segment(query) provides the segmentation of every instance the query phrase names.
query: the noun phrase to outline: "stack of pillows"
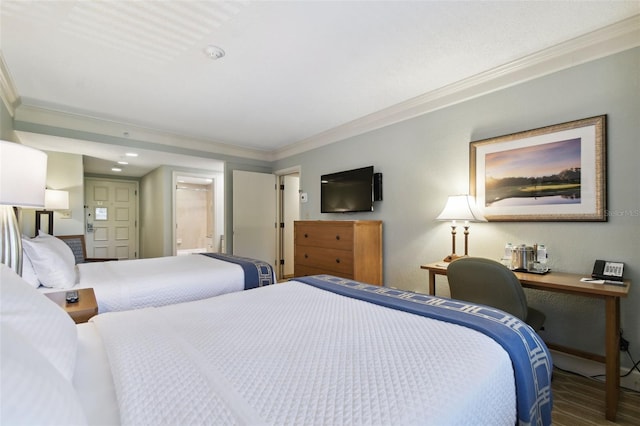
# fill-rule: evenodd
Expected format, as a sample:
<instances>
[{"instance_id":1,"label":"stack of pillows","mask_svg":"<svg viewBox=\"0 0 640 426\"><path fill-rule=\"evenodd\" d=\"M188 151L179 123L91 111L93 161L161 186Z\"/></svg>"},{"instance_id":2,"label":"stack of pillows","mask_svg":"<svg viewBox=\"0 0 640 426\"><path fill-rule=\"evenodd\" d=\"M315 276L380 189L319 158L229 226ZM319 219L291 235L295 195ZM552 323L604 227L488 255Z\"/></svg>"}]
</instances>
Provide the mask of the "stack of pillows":
<instances>
[{"instance_id":1,"label":"stack of pillows","mask_svg":"<svg viewBox=\"0 0 640 426\"><path fill-rule=\"evenodd\" d=\"M38 291L26 283L12 269L0 263L0 341L1 382L2 396L0 400L0 425L81 425L87 422L80 400L72 384L78 347L78 338L76 325L67 313Z\"/></svg>"},{"instance_id":2,"label":"stack of pillows","mask_svg":"<svg viewBox=\"0 0 640 426\"><path fill-rule=\"evenodd\" d=\"M23 267L22 278L31 285L36 288L41 285L46 287L63 289L72 287L77 281L77 274L75 264L75 257L70 247L63 241L51 235L40 231L38 236L32 239L24 236L22 237L23 251Z\"/></svg>"}]
</instances>

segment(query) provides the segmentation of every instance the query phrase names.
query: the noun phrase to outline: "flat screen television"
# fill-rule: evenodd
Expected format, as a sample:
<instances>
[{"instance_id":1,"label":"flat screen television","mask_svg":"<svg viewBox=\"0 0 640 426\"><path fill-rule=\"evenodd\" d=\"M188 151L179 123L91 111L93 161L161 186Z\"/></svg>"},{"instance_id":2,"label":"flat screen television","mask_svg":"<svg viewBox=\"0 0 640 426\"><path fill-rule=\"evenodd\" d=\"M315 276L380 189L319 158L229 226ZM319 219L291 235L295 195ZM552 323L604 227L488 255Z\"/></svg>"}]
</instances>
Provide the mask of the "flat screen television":
<instances>
[{"instance_id":1,"label":"flat screen television","mask_svg":"<svg viewBox=\"0 0 640 426\"><path fill-rule=\"evenodd\" d=\"M369 166L362 168L323 175L321 177L321 213L340 213L373 211L374 193L374 170L373 166Z\"/></svg>"}]
</instances>

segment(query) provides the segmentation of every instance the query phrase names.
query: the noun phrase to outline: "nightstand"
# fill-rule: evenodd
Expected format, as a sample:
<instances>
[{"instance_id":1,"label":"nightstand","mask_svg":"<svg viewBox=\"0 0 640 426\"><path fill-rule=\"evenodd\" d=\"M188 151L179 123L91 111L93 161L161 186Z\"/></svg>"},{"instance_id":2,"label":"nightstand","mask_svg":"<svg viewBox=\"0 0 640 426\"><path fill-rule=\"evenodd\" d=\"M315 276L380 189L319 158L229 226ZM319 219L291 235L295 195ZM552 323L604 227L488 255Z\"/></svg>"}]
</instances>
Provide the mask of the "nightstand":
<instances>
[{"instance_id":1,"label":"nightstand","mask_svg":"<svg viewBox=\"0 0 640 426\"><path fill-rule=\"evenodd\" d=\"M78 289L78 302L72 303L67 303L65 299L66 291L47 293L44 294L57 304L69 314L75 323L85 323L92 317L98 314L98 307L93 288L86 288L84 289Z\"/></svg>"}]
</instances>

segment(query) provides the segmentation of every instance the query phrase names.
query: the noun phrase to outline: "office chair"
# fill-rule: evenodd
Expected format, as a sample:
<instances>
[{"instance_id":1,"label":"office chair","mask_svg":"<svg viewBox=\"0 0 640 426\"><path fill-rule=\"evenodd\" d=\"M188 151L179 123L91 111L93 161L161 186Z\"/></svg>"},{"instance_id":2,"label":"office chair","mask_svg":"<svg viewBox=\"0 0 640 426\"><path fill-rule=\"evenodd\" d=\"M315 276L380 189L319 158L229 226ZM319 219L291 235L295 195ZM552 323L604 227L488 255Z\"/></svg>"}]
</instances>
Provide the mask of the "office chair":
<instances>
[{"instance_id":1,"label":"office chair","mask_svg":"<svg viewBox=\"0 0 640 426\"><path fill-rule=\"evenodd\" d=\"M76 260L76 264L92 262L98 262L114 260L119 260L116 258L88 258L86 252L86 246L85 239L84 235L67 235L63 236L55 236L65 242L71 249L74 255Z\"/></svg>"},{"instance_id":2,"label":"office chair","mask_svg":"<svg viewBox=\"0 0 640 426\"><path fill-rule=\"evenodd\" d=\"M524 321L536 331L543 329L545 314L528 306L525 293L520 282L512 271L500 263L490 259L475 257L464 257L451 262L446 270L452 298L497 308L513 315Z\"/></svg>"}]
</instances>

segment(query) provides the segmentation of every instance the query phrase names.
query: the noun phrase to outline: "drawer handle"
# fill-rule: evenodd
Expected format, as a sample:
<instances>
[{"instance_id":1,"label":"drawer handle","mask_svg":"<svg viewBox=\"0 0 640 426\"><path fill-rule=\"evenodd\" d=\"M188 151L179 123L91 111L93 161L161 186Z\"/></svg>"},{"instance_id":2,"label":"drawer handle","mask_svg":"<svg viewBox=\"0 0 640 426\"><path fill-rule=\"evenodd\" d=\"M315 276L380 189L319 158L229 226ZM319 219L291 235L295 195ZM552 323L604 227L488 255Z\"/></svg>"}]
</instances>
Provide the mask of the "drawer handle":
<instances>
[{"instance_id":1,"label":"drawer handle","mask_svg":"<svg viewBox=\"0 0 640 426\"><path fill-rule=\"evenodd\" d=\"M304 256L305 259L308 258L308 254L305 253Z\"/></svg>"},{"instance_id":2,"label":"drawer handle","mask_svg":"<svg viewBox=\"0 0 640 426\"><path fill-rule=\"evenodd\" d=\"M340 235L336 235L335 239L336 237L336 240L340 240Z\"/></svg>"},{"instance_id":3,"label":"drawer handle","mask_svg":"<svg viewBox=\"0 0 640 426\"><path fill-rule=\"evenodd\" d=\"M340 263L340 258L336 258L336 263L340 264L338 263Z\"/></svg>"},{"instance_id":4,"label":"drawer handle","mask_svg":"<svg viewBox=\"0 0 640 426\"><path fill-rule=\"evenodd\" d=\"M306 232L304 235L304 238L308 238L308 234Z\"/></svg>"}]
</instances>

